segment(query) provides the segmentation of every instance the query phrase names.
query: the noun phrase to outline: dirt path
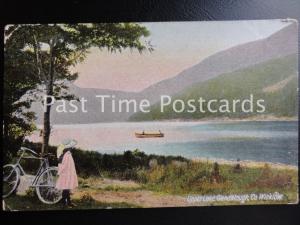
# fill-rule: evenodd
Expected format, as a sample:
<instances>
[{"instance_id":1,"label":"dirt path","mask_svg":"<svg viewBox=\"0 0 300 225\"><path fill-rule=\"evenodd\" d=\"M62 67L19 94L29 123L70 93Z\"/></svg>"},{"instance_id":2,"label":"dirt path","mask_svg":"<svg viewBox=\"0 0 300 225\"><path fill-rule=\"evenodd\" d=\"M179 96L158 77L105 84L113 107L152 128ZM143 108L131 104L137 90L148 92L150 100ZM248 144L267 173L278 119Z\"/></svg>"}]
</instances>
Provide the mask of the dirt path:
<instances>
[{"instance_id":1,"label":"dirt path","mask_svg":"<svg viewBox=\"0 0 300 225\"><path fill-rule=\"evenodd\" d=\"M136 191L128 191L130 192L122 191L104 191L100 193L96 193L92 194L93 198L98 201L110 203L117 202L125 202L137 205L143 207L164 207L187 206L189 205L185 198L180 196L168 195L157 194L153 192L144 190L140 190Z\"/></svg>"},{"instance_id":2,"label":"dirt path","mask_svg":"<svg viewBox=\"0 0 300 225\"><path fill-rule=\"evenodd\" d=\"M187 203L186 197L182 196L166 194L162 194L146 190L140 189L140 185L138 183L131 181L124 181L112 179L91 179L84 181L88 184L89 188L79 188L74 194L73 198L80 198L85 194L89 194L97 201L105 203L120 203L125 202L131 204L137 205L141 207L160 207L191 206L191 203ZM114 188L107 190L107 187Z\"/></svg>"}]
</instances>

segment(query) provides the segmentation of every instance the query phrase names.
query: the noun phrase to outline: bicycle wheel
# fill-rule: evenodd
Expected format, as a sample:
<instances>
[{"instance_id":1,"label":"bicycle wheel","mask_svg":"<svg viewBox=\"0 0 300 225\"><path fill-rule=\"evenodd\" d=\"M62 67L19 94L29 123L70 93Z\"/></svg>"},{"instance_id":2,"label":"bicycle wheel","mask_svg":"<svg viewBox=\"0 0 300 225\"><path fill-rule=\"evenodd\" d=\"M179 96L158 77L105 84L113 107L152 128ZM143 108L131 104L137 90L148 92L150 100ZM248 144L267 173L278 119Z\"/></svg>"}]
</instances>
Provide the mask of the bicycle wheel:
<instances>
[{"instance_id":1,"label":"bicycle wheel","mask_svg":"<svg viewBox=\"0 0 300 225\"><path fill-rule=\"evenodd\" d=\"M46 204L54 204L60 201L62 197L62 191L55 188L57 177L58 179L58 171L57 167L50 167L44 171L39 177L37 181L36 188L36 192L40 201L41 201Z\"/></svg>"},{"instance_id":2,"label":"bicycle wheel","mask_svg":"<svg viewBox=\"0 0 300 225\"><path fill-rule=\"evenodd\" d=\"M19 170L12 164L8 164L3 166L3 180L2 189L3 187L2 197L5 198L12 194L16 189L20 179Z\"/></svg>"}]
</instances>

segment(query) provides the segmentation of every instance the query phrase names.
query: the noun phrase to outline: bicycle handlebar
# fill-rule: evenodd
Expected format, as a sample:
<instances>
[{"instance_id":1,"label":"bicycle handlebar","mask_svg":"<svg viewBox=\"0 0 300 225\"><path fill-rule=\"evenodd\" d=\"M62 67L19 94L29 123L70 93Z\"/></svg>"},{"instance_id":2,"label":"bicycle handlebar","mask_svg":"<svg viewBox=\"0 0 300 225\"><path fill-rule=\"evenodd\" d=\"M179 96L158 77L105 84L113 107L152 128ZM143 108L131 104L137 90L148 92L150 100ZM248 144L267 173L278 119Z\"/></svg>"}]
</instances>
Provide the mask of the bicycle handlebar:
<instances>
[{"instance_id":1,"label":"bicycle handlebar","mask_svg":"<svg viewBox=\"0 0 300 225\"><path fill-rule=\"evenodd\" d=\"M56 157L55 155L51 153L47 153L39 154L31 149L25 147L21 147L21 150L25 152L26 151L30 152L32 154L37 157L43 157L41 158L46 157Z\"/></svg>"},{"instance_id":2,"label":"bicycle handlebar","mask_svg":"<svg viewBox=\"0 0 300 225\"><path fill-rule=\"evenodd\" d=\"M56 157L56 155L51 153L43 153L45 154L40 154L41 157Z\"/></svg>"},{"instance_id":3,"label":"bicycle handlebar","mask_svg":"<svg viewBox=\"0 0 300 225\"><path fill-rule=\"evenodd\" d=\"M39 154L34 151L30 149L25 147L21 147L21 150L25 152L26 151L30 152L31 153L36 156L39 156Z\"/></svg>"}]
</instances>

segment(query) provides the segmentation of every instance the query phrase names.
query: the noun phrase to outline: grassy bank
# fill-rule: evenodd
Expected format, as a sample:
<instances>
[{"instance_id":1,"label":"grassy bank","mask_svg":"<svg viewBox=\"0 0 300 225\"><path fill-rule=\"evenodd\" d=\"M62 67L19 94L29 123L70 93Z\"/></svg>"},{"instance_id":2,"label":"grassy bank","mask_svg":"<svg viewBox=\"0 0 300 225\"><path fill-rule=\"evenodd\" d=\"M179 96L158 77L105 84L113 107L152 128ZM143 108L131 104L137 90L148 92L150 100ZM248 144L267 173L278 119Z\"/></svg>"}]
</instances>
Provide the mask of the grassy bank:
<instances>
[{"instance_id":1,"label":"grassy bank","mask_svg":"<svg viewBox=\"0 0 300 225\"><path fill-rule=\"evenodd\" d=\"M220 164L218 171L220 171L215 173L214 164L197 162L192 162L185 165L179 166L175 165L159 166L148 171L145 171L144 178L146 186L150 189L161 192L165 192L175 194L202 194L200 195L223 194L268 193L275 192L279 192L285 195L287 202L295 202L297 199L297 193L298 181L297 170L291 169L281 169L273 168L267 164L262 167L243 167L238 171L231 165Z\"/></svg>"},{"instance_id":2,"label":"grassy bank","mask_svg":"<svg viewBox=\"0 0 300 225\"><path fill-rule=\"evenodd\" d=\"M108 196L118 193L124 196L125 202L130 202L130 196L139 196L131 193L140 193L144 191L149 191L163 196L167 195L172 196L185 196L194 194L199 195L212 195L249 194L272 193L277 192L285 196L282 200L273 202L259 201L250 202L251 204L274 203L294 203L298 201L298 169L292 166L278 165L270 163L240 162L232 162L230 163L220 160L216 162L204 160L189 160L182 157L149 155L137 150L124 152L124 154L114 154L110 155L89 151L83 151L79 149L75 149L73 155L80 181L79 192L92 193L99 196L99 192ZM86 203L80 202L81 197L76 200L80 208L88 207L93 208L99 208L108 206L101 202ZM127 205L117 197L120 208ZM39 145L29 143L28 147L38 149ZM220 204L234 204L229 202L219 203ZM55 146L49 149L54 152ZM54 159L51 164L57 164ZM113 182L107 182L107 180L113 180Z\"/></svg>"},{"instance_id":3,"label":"grassy bank","mask_svg":"<svg viewBox=\"0 0 300 225\"><path fill-rule=\"evenodd\" d=\"M229 195L238 194L242 195L249 194L264 194L277 192L283 195L283 199L274 201L260 200L248 202L251 204L279 204L296 203L298 200L298 170L292 167L273 167L272 164L266 164L262 166L254 165L256 166L244 166L242 162L239 168L234 164L218 164L218 168L216 173L216 164L209 162L198 162L179 163L175 162L165 165L157 165L148 169L142 169L137 172L137 176L136 183L132 184L121 185L117 183L107 184L105 181L106 178L92 177L80 180L80 186L85 190L89 192L101 193L108 192L119 192L120 194L145 190L151 191L162 196L179 196L186 197L189 195ZM213 205L221 205L240 204L236 202L217 202ZM185 204L185 202L180 202L180 204ZM205 203L210 205L213 203Z\"/></svg>"}]
</instances>

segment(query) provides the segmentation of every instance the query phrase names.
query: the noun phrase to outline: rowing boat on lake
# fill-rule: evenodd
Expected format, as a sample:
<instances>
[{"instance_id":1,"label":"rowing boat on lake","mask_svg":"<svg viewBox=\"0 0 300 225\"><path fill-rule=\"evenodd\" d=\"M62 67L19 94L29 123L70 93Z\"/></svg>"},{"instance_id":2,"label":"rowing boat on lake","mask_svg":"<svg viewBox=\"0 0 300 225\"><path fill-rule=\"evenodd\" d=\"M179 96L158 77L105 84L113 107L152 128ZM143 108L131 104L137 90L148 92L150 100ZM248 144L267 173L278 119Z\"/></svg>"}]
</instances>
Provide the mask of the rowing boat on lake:
<instances>
[{"instance_id":1,"label":"rowing boat on lake","mask_svg":"<svg viewBox=\"0 0 300 225\"><path fill-rule=\"evenodd\" d=\"M144 132L135 132L135 136L138 138L159 138L164 137L164 134L161 132L146 132L142 131Z\"/></svg>"}]
</instances>

